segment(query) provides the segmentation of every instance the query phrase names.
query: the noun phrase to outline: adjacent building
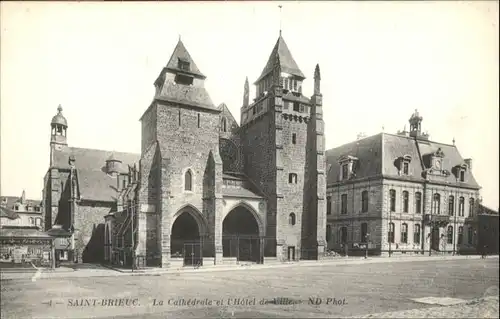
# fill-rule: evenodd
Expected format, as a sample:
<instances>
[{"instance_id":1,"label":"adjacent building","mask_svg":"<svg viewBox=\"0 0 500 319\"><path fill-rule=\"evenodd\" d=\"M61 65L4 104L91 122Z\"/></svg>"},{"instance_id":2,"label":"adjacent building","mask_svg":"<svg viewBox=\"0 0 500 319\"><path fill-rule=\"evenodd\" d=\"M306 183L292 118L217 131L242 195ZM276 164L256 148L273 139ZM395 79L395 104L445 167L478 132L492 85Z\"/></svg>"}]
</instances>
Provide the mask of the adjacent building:
<instances>
[{"instance_id":1,"label":"adjacent building","mask_svg":"<svg viewBox=\"0 0 500 319\"><path fill-rule=\"evenodd\" d=\"M396 134L381 133L373 136L363 138L327 151L328 178L327 183L327 235L328 249L348 253L365 253L366 244L370 253L375 254L442 252L456 253L476 251L477 231L475 220L477 220L480 187L473 175L472 160L463 158L456 146L433 141L422 130L422 118L416 110L409 120L410 132L403 131Z\"/></svg>"},{"instance_id":2,"label":"adjacent building","mask_svg":"<svg viewBox=\"0 0 500 319\"><path fill-rule=\"evenodd\" d=\"M54 267L54 239L46 233L42 231L43 224L42 215L43 206L40 200L33 200L27 199L23 190L21 197L9 196L0 196L0 267L32 267L32 263L38 266Z\"/></svg>"},{"instance_id":3,"label":"adjacent building","mask_svg":"<svg viewBox=\"0 0 500 319\"><path fill-rule=\"evenodd\" d=\"M26 199L25 192L24 189L20 197L12 196L0 196L0 226L7 226L29 227L33 226L42 229L43 227L42 211L43 209L42 202L39 200Z\"/></svg>"}]
</instances>

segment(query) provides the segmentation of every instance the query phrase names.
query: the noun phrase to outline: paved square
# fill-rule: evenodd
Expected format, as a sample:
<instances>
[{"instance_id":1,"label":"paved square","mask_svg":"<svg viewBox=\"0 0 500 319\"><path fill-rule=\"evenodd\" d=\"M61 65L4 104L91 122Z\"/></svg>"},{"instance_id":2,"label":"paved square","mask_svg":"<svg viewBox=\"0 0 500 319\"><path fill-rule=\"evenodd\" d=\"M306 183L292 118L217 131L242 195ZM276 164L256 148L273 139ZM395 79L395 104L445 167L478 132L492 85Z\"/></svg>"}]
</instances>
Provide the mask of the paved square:
<instances>
[{"instance_id":1,"label":"paved square","mask_svg":"<svg viewBox=\"0 0 500 319\"><path fill-rule=\"evenodd\" d=\"M132 276L54 279L2 281L1 304L2 318L102 318L108 317L121 318L199 318L203 317L238 318L342 317L354 316L435 306L416 302L412 299L435 297L469 300L481 297L488 291L497 291L499 276L498 258L484 260L412 261L408 262L340 265L322 265L240 271L168 274L157 276Z\"/></svg>"}]
</instances>

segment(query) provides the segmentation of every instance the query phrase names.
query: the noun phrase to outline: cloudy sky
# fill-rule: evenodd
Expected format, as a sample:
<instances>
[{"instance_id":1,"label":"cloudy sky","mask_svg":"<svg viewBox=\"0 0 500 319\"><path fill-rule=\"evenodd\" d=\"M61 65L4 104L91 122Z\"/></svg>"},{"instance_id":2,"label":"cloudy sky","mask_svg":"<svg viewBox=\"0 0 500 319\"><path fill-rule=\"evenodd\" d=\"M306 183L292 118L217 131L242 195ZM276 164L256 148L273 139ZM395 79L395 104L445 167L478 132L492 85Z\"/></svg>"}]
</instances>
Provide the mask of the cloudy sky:
<instances>
[{"instance_id":1,"label":"cloudy sky","mask_svg":"<svg viewBox=\"0 0 500 319\"><path fill-rule=\"evenodd\" d=\"M354 140L360 131L370 135L383 131L393 133L408 126L408 120L415 108L423 115L423 130L428 132L433 140L451 144L454 137L463 157L472 157L474 174L481 185L485 203L495 209L498 205L498 113L499 109L498 90L498 2L430 2L325 2L313 2L123 3L1 2L1 195L20 195L24 188L29 198L40 198L49 157L50 121L60 103L69 125L68 138L70 146L140 153L140 117L151 101L154 93L153 82L170 57L180 35L199 68L207 77L206 86L215 104L226 103L239 121L245 75L253 82L261 72L278 37L280 25L279 3L283 6L281 17L283 35L297 63L307 77L303 90L309 96L313 88L312 78L316 62L321 66L327 149Z\"/></svg>"}]
</instances>

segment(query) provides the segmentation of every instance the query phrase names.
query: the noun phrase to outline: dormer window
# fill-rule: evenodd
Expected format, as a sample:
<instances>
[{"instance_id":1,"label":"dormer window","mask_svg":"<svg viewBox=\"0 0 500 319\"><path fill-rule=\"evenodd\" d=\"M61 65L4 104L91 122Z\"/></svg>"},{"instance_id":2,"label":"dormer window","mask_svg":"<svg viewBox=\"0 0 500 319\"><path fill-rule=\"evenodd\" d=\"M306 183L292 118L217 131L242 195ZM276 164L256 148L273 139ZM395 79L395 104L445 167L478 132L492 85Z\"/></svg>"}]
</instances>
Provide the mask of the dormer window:
<instances>
[{"instance_id":1,"label":"dormer window","mask_svg":"<svg viewBox=\"0 0 500 319\"><path fill-rule=\"evenodd\" d=\"M399 158L398 157L399 174L402 175L406 175L406 176L410 175L410 171L409 166L411 162L412 159L410 155L405 155Z\"/></svg>"},{"instance_id":2,"label":"dormer window","mask_svg":"<svg viewBox=\"0 0 500 319\"><path fill-rule=\"evenodd\" d=\"M455 175L457 179L461 182L465 182L465 173L468 167L465 163L464 163L460 165L456 165L453 169Z\"/></svg>"},{"instance_id":3,"label":"dormer window","mask_svg":"<svg viewBox=\"0 0 500 319\"><path fill-rule=\"evenodd\" d=\"M357 163L358 159L355 157L347 155L348 156L343 156L339 159L340 169L341 167L340 176L340 180L347 180L352 178L355 177L355 164Z\"/></svg>"},{"instance_id":4,"label":"dormer window","mask_svg":"<svg viewBox=\"0 0 500 319\"><path fill-rule=\"evenodd\" d=\"M181 69L179 70L190 71L190 62L188 61L183 60L179 58L178 61L178 68Z\"/></svg>"}]
</instances>

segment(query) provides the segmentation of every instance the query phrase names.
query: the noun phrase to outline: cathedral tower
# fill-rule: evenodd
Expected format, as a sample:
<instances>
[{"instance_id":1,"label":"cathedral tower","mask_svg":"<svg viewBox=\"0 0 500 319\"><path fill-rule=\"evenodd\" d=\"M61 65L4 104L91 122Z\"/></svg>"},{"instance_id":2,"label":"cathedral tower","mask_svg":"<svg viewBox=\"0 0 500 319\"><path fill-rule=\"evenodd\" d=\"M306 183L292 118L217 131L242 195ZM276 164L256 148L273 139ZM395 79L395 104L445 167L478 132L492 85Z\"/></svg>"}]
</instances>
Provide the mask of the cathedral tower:
<instances>
[{"instance_id":1,"label":"cathedral tower","mask_svg":"<svg viewBox=\"0 0 500 319\"><path fill-rule=\"evenodd\" d=\"M148 222L138 226L151 234L155 233L161 238L160 245L162 265L169 265L170 252L182 251L183 247L176 247L175 244L190 239L197 240L201 237L212 238L205 241L203 249L214 249L213 244L222 252L220 233L217 239L212 231L222 208L222 162L219 155L219 119L220 109L215 106L204 86L206 77L201 72L180 39L170 58L154 83L156 90L153 102L141 118L142 126L141 182L140 201L149 208ZM147 254L148 246L154 247L154 241L151 239L141 246L138 252Z\"/></svg>"},{"instance_id":2,"label":"cathedral tower","mask_svg":"<svg viewBox=\"0 0 500 319\"><path fill-rule=\"evenodd\" d=\"M317 247L303 247L303 237L316 236L316 232L307 234L316 223L308 222L317 213L310 211L309 201L316 197L311 195L310 187L316 175L307 172L307 162L313 160L317 153L308 149L316 146L310 142L312 114L315 109L308 98L302 94L302 84L305 77L292 56L281 33L261 74L254 84L256 88L256 96L252 104L242 107L241 136L245 157L245 172L261 189L269 197L266 236L276 238L275 242L266 241L265 254L273 253L281 260L307 258L317 255Z\"/></svg>"}]
</instances>

